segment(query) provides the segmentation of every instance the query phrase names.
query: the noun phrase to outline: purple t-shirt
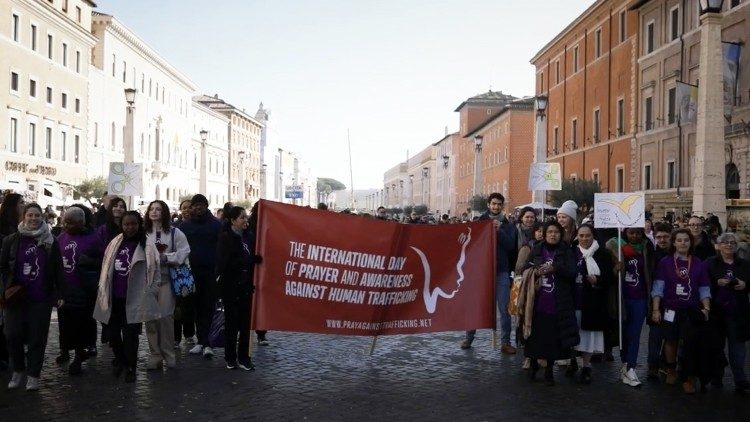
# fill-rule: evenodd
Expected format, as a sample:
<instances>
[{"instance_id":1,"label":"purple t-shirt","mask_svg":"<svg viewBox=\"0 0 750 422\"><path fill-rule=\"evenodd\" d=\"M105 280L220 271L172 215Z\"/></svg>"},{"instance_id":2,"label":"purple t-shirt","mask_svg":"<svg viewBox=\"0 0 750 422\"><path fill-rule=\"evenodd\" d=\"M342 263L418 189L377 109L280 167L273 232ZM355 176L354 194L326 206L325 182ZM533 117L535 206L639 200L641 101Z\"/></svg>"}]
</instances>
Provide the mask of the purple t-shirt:
<instances>
[{"instance_id":1,"label":"purple t-shirt","mask_svg":"<svg viewBox=\"0 0 750 422\"><path fill-rule=\"evenodd\" d=\"M727 285L725 286L717 286L715 293L714 300L717 305L726 315L736 315L737 305L736 298L733 285ZM723 278L730 280L735 280L735 271L734 264L723 263L724 274Z\"/></svg>"},{"instance_id":2,"label":"purple t-shirt","mask_svg":"<svg viewBox=\"0 0 750 422\"><path fill-rule=\"evenodd\" d=\"M15 278L18 283L25 286L28 297L32 302L46 302L51 299L45 288L44 281L47 257L47 251L43 247L37 246L35 238L30 237L20 236L16 259Z\"/></svg>"},{"instance_id":3,"label":"purple t-shirt","mask_svg":"<svg viewBox=\"0 0 750 422\"><path fill-rule=\"evenodd\" d=\"M623 295L626 300L643 300L648 298L645 279L645 261L643 255L635 255L635 256L624 258L624 274L622 282L623 282Z\"/></svg>"},{"instance_id":4,"label":"purple t-shirt","mask_svg":"<svg viewBox=\"0 0 750 422\"><path fill-rule=\"evenodd\" d=\"M129 240L123 240L116 254L114 263L113 280L112 293L114 298L122 299L126 298L127 294L128 280L132 264L134 253L138 245L136 240Z\"/></svg>"},{"instance_id":5,"label":"purple t-shirt","mask_svg":"<svg viewBox=\"0 0 750 422\"><path fill-rule=\"evenodd\" d=\"M108 229L106 224L99 227L96 231L96 235L99 240L100 253L98 255L103 256L105 250L108 245L114 238L118 233L113 236L110 235Z\"/></svg>"},{"instance_id":6,"label":"purple t-shirt","mask_svg":"<svg viewBox=\"0 0 750 422\"><path fill-rule=\"evenodd\" d=\"M697 308L700 303L700 298L699 287L710 287L707 269L705 263L695 256L691 257L690 263L686 260L676 258L672 256L666 256L658 263L656 273L656 280L664 280L663 303L663 308L670 310L683 310L689 308Z\"/></svg>"},{"instance_id":7,"label":"purple t-shirt","mask_svg":"<svg viewBox=\"0 0 750 422\"><path fill-rule=\"evenodd\" d=\"M555 277L554 273L541 276L540 287L536 294L535 305L535 311L543 314L552 315L556 314L555 285ZM542 247L542 254L544 263L552 264L554 256L554 251L549 251L544 247Z\"/></svg>"},{"instance_id":8,"label":"purple t-shirt","mask_svg":"<svg viewBox=\"0 0 750 422\"><path fill-rule=\"evenodd\" d=\"M575 251L577 266L577 270L574 289L574 293L575 309L581 311L583 303L583 298L584 282L588 275L586 261L583 257L582 253L578 247L575 247Z\"/></svg>"},{"instance_id":9,"label":"purple t-shirt","mask_svg":"<svg viewBox=\"0 0 750 422\"><path fill-rule=\"evenodd\" d=\"M79 265L79 258L84 255L91 258L100 256L100 245L98 236L94 233L73 235L63 232L58 237L58 241L63 263L63 275L67 288L75 288L83 286L83 275Z\"/></svg>"}]
</instances>

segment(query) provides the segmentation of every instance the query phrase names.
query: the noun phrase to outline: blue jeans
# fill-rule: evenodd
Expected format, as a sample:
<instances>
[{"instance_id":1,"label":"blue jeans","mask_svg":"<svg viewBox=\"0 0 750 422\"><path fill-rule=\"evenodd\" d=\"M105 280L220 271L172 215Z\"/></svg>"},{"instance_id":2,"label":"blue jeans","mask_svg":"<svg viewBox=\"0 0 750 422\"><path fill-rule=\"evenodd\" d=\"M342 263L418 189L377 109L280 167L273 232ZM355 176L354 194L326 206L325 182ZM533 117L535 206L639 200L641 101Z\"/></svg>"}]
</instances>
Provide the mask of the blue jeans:
<instances>
[{"instance_id":1,"label":"blue jeans","mask_svg":"<svg viewBox=\"0 0 750 422\"><path fill-rule=\"evenodd\" d=\"M743 382L747 380L745 375L744 368L746 353L746 349L745 342L741 342L737 341L736 330L736 320L733 318L725 318L725 323L727 339L729 365L730 365L735 383Z\"/></svg>"},{"instance_id":2,"label":"blue jeans","mask_svg":"<svg viewBox=\"0 0 750 422\"><path fill-rule=\"evenodd\" d=\"M511 318L508 309L510 298L510 294L511 282L509 272L502 272L497 274L495 284L495 301L500 314L501 326L501 342L503 345L510 344L511 332ZM466 339L471 343L474 339L476 330L470 330L466 332Z\"/></svg>"},{"instance_id":3,"label":"blue jeans","mask_svg":"<svg viewBox=\"0 0 750 422\"><path fill-rule=\"evenodd\" d=\"M625 306L626 318L623 322L623 347L621 350L621 358L622 362L627 364L627 369L635 368L637 363L641 331L644 323L647 311L647 299L639 299L637 300L625 300Z\"/></svg>"},{"instance_id":4,"label":"blue jeans","mask_svg":"<svg viewBox=\"0 0 750 422\"><path fill-rule=\"evenodd\" d=\"M648 369L659 369L661 365L661 348L663 340L663 336L660 324L653 325L649 325L648 348Z\"/></svg>"}]
</instances>

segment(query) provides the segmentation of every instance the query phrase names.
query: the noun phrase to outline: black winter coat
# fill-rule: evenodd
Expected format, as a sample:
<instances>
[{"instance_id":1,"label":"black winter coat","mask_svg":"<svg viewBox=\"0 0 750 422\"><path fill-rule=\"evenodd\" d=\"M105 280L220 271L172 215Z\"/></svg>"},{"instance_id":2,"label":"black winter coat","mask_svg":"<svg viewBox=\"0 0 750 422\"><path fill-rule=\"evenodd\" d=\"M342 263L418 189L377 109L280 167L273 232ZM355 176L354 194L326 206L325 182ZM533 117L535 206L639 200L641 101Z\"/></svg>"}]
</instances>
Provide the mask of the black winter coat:
<instances>
[{"instance_id":1,"label":"black winter coat","mask_svg":"<svg viewBox=\"0 0 750 422\"><path fill-rule=\"evenodd\" d=\"M55 303L63 296L64 281L63 274L62 259L56 238L49 248L45 247L48 255L46 260L45 277L44 283L47 293ZM3 238L2 245L0 249L0 295L3 295L5 289L13 285L15 281L15 272L18 249L20 241L20 234L17 232Z\"/></svg>"},{"instance_id":2,"label":"black winter coat","mask_svg":"<svg viewBox=\"0 0 750 422\"><path fill-rule=\"evenodd\" d=\"M553 259L553 265L556 285L555 292L555 303L558 320L558 334L562 349L572 348L580 343L577 320L575 314L575 306L573 292L577 268L573 252L569 245L561 241L555 248ZM534 245L526 267L541 265L545 262L542 249L548 245L544 242Z\"/></svg>"},{"instance_id":3,"label":"black winter coat","mask_svg":"<svg viewBox=\"0 0 750 422\"><path fill-rule=\"evenodd\" d=\"M750 290L747 286L750 281L750 262L740 259L735 254L734 263L734 272L735 278L745 281L746 286L743 290L733 291L737 306L737 312L734 318L736 322L736 331L738 341L746 341L750 340L750 300L748 294ZM711 286L711 290L712 298L716 298L718 287L717 280L725 277L723 260L719 254L706 260ZM723 320L725 317L719 307L713 304L711 308L712 315L715 315L719 320Z\"/></svg>"},{"instance_id":4,"label":"black winter coat","mask_svg":"<svg viewBox=\"0 0 750 422\"><path fill-rule=\"evenodd\" d=\"M219 235L216 253L216 271L221 297L224 302L237 302L248 299L254 291L253 281L255 263L259 261L255 253L255 234L248 231L249 255L244 251L241 237L230 229L222 231Z\"/></svg>"},{"instance_id":5,"label":"black winter coat","mask_svg":"<svg viewBox=\"0 0 750 422\"><path fill-rule=\"evenodd\" d=\"M613 266L611 255L607 249L601 246L594 254L593 257L597 264L601 273L597 278L597 283L594 285L584 280L583 285L583 296L581 314L581 329L589 331L602 331L607 328L609 319L608 308L608 291L613 284L614 277ZM573 245L574 257L578 246Z\"/></svg>"}]
</instances>

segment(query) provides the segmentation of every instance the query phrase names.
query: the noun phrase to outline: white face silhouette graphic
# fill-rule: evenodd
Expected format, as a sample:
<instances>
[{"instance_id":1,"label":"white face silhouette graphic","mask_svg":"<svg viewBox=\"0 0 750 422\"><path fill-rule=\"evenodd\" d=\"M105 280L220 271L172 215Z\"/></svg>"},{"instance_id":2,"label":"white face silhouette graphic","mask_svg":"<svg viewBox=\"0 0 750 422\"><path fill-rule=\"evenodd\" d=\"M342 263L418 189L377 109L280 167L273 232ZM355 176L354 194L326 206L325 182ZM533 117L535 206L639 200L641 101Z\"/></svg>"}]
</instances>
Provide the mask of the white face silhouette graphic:
<instances>
[{"instance_id":1,"label":"white face silhouette graphic","mask_svg":"<svg viewBox=\"0 0 750 422\"><path fill-rule=\"evenodd\" d=\"M549 293L555 292L554 291L555 287L554 280L546 275L544 275L541 280L541 288L544 292ZM554 260L550 259L548 261L543 264L545 265L552 265L553 261Z\"/></svg>"}]
</instances>

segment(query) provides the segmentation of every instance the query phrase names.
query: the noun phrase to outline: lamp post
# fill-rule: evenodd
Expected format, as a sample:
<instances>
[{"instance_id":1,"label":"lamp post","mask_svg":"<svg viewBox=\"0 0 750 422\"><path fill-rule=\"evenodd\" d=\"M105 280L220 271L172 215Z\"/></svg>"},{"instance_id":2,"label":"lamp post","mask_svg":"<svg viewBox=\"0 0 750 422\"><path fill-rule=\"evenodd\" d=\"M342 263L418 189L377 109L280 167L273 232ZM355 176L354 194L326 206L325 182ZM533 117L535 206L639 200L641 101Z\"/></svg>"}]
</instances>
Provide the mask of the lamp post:
<instances>
[{"instance_id":1,"label":"lamp post","mask_svg":"<svg viewBox=\"0 0 750 422\"><path fill-rule=\"evenodd\" d=\"M202 129L199 133L201 141L201 157L200 178L200 182L199 193L206 195L208 190L207 187L207 152L206 143L208 135L208 130Z\"/></svg>"},{"instance_id":2,"label":"lamp post","mask_svg":"<svg viewBox=\"0 0 750 422\"><path fill-rule=\"evenodd\" d=\"M261 189L260 196L262 199L266 199L267 188L266 183L266 178L267 164L263 163L261 167L260 178Z\"/></svg>"},{"instance_id":3,"label":"lamp post","mask_svg":"<svg viewBox=\"0 0 750 422\"><path fill-rule=\"evenodd\" d=\"M536 115L535 128L535 144L534 163L542 163L546 162L547 145L546 138L546 125L545 123L546 111L548 100L546 96L542 95L536 97L535 102ZM545 202L544 191L540 190L536 190L532 192L532 202Z\"/></svg>"},{"instance_id":4,"label":"lamp post","mask_svg":"<svg viewBox=\"0 0 750 422\"><path fill-rule=\"evenodd\" d=\"M427 206L428 210L430 209L429 192L429 167L423 167L422 172L422 200L423 204Z\"/></svg>"},{"instance_id":5,"label":"lamp post","mask_svg":"<svg viewBox=\"0 0 750 422\"><path fill-rule=\"evenodd\" d=\"M413 186L414 180L413 182L414 176L412 173L410 176L409 174L410 184L410 204L413 208L414 204L414 193Z\"/></svg>"},{"instance_id":6,"label":"lamp post","mask_svg":"<svg viewBox=\"0 0 750 422\"><path fill-rule=\"evenodd\" d=\"M135 131L134 126L135 106L134 106L136 90L132 88L124 88L124 94L127 105L126 106L126 118L123 143L124 143L124 162L129 164L134 162ZM128 197L128 209L133 209L134 205L134 199L132 195Z\"/></svg>"},{"instance_id":7,"label":"lamp post","mask_svg":"<svg viewBox=\"0 0 750 422\"><path fill-rule=\"evenodd\" d=\"M245 199L245 172L244 165L245 151L238 151L239 165L239 191L240 189L239 196L240 201Z\"/></svg>"},{"instance_id":8,"label":"lamp post","mask_svg":"<svg viewBox=\"0 0 750 422\"><path fill-rule=\"evenodd\" d=\"M399 199L399 205L402 209L405 204L404 186L404 181L402 178L400 181L399 179L399 183L400 189L399 187L400 192Z\"/></svg>"},{"instance_id":9,"label":"lamp post","mask_svg":"<svg viewBox=\"0 0 750 422\"><path fill-rule=\"evenodd\" d=\"M481 182L481 155L483 139L483 136L479 135L475 135L473 139L474 140L475 154L474 182L473 191L473 196L476 196L480 194L481 188L480 184Z\"/></svg>"},{"instance_id":10,"label":"lamp post","mask_svg":"<svg viewBox=\"0 0 750 422\"><path fill-rule=\"evenodd\" d=\"M450 202L446 203L447 189L448 181L449 183L448 176L448 171L447 171L449 163L449 155L442 155L443 171L443 188L441 205L441 209L448 211L450 207ZM445 212L448 213L450 212Z\"/></svg>"},{"instance_id":11,"label":"lamp post","mask_svg":"<svg viewBox=\"0 0 750 422\"><path fill-rule=\"evenodd\" d=\"M699 0L699 8L701 27L699 61L699 76L695 162L695 172L692 209L695 214L704 216L710 212L718 217L722 225L726 225L726 191L724 146L723 107L723 63L721 38L722 32L722 11L723 0Z\"/></svg>"}]
</instances>

